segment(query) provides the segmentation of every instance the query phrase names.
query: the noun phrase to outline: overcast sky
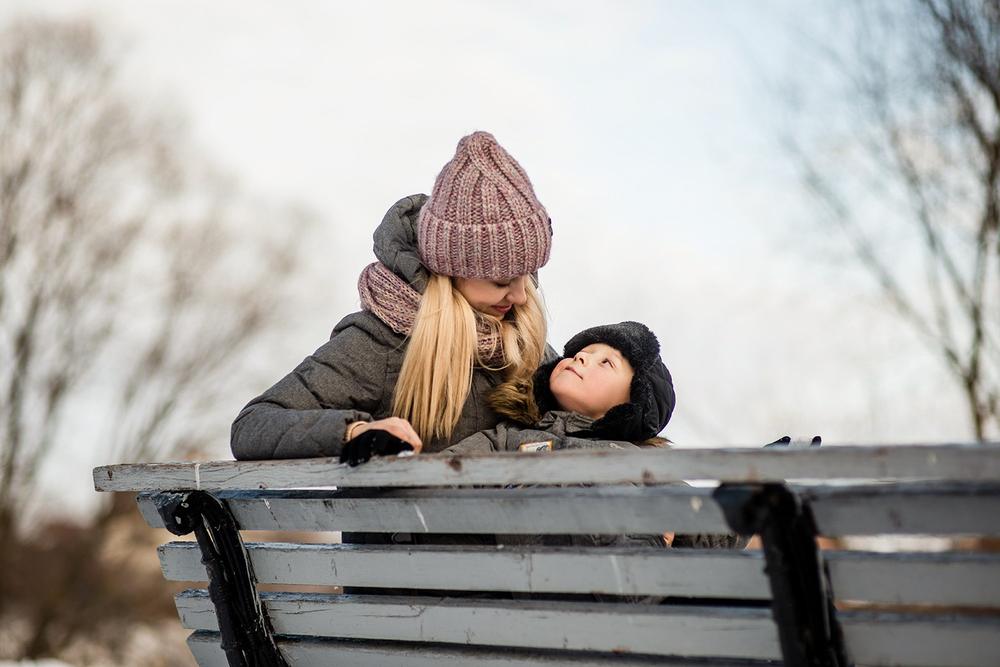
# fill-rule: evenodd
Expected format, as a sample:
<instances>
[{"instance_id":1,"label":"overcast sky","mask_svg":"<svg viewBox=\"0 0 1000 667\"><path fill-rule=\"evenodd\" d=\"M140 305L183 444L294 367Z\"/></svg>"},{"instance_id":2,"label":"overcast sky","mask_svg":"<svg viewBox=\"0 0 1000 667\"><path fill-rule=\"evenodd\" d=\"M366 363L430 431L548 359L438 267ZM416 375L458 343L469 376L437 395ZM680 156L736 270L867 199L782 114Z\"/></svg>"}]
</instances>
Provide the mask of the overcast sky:
<instances>
[{"instance_id":1,"label":"overcast sky","mask_svg":"<svg viewBox=\"0 0 1000 667\"><path fill-rule=\"evenodd\" d=\"M769 85L797 65L795 48L813 3L775 2L254 2L3 0L0 21L19 14L91 15L127 46L127 74L143 97L185 114L200 148L257 193L302 202L320 216L299 309L282 340L253 362L262 369L258 383L232 399L231 414L323 342L337 319L358 308L356 275L371 259L371 233L390 204L403 195L428 191L461 136L479 128L490 131L524 166L554 222L552 261L539 273L550 316L550 340L557 348L583 327L629 319L645 322L658 334L677 388L679 407L664 434L684 446L764 443L782 435L823 435L828 442L966 440L971 435L958 391L913 336L896 324L865 280L843 271L800 195L799 184L776 143L783 102ZM99 463L80 450L66 454L78 471ZM221 432L217 456L228 456L227 434Z\"/></svg>"}]
</instances>

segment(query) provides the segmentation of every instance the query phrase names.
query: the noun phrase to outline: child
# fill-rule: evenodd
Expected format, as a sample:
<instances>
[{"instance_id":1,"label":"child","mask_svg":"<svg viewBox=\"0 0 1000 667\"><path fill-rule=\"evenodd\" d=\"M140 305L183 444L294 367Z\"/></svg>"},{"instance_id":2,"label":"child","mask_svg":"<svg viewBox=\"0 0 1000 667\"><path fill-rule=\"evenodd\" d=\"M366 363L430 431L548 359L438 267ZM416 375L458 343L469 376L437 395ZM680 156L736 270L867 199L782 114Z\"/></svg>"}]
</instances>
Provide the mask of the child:
<instances>
[{"instance_id":1,"label":"child","mask_svg":"<svg viewBox=\"0 0 1000 667\"><path fill-rule=\"evenodd\" d=\"M669 423L676 401L671 375L659 356L660 348L655 336L644 324L628 321L617 324L593 327L574 336L565 346L563 358L540 367L529 383L503 382L490 395L489 400L496 412L510 421L502 421L493 429L477 433L446 449L445 453L463 454L499 451L532 451L580 448L637 448L643 445L657 446L666 441L655 437ZM547 536L540 541L550 545L604 546L633 545L711 548L744 548L747 540L733 535L676 535L669 533L664 535L588 536ZM526 542L538 542L538 537L527 537ZM519 539L506 536L506 542Z\"/></svg>"},{"instance_id":2,"label":"child","mask_svg":"<svg viewBox=\"0 0 1000 667\"><path fill-rule=\"evenodd\" d=\"M508 382L500 385L489 395L490 405L505 419L493 429L473 434L444 451L448 453L485 453L495 451L530 451L576 448L631 448L649 441L665 427L675 406L675 394L670 373L659 356L659 344L654 334L640 322L629 322L593 327L576 335L566 344L563 358L540 367L529 382Z\"/></svg>"}]
</instances>

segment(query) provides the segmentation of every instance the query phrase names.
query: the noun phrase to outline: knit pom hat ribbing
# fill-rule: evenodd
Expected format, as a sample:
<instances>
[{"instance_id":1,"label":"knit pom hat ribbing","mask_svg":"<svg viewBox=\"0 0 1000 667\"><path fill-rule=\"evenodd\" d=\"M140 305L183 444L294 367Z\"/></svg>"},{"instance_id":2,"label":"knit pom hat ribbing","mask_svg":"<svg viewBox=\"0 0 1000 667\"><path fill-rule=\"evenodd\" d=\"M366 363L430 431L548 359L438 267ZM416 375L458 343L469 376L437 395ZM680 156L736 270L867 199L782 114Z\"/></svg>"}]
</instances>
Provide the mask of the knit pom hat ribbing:
<instances>
[{"instance_id":1,"label":"knit pom hat ribbing","mask_svg":"<svg viewBox=\"0 0 1000 667\"><path fill-rule=\"evenodd\" d=\"M525 171L497 142L490 133L479 131L460 139L453 160L446 164L437 178L430 198L422 208L418 220L418 248L423 262L430 271L447 276L501 280L535 272L548 261L551 244L551 226L547 212L537 198Z\"/></svg>"}]
</instances>

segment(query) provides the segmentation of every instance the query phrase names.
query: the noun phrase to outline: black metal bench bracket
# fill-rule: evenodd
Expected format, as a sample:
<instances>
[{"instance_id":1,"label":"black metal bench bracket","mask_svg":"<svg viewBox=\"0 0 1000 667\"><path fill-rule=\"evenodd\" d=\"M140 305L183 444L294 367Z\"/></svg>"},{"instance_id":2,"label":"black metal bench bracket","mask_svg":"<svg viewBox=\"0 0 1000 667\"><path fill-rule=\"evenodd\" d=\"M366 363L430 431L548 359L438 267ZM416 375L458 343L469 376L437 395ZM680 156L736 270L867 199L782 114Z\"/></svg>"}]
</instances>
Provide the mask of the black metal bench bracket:
<instances>
[{"instance_id":1,"label":"black metal bench bracket","mask_svg":"<svg viewBox=\"0 0 1000 667\"><path fill-rule=\"evenodd\" d=\"M765 558L765 570L769 578L772 594L772 612L778 628L784 664L788 667L849 667L834 604L828 571L816 544L817 529L809 506L784 484L721 484L713 494L719 504L731 529L738 534L746 536L757 534L761 536Z\"/></svg>"},{"instance_id":2,"label":"black metal bench bracket","mask_svg":"<svg viewBox=\"0 0 1000 667\"><path fill-rule=\"evenodd\" d=\"M224 651L230 667L287 667L274 641L270 625L256 589L256 583L252 568L241 540L237 523L225 504L210 494L200 491L178 493L158 493L152 497L166 528L172 533L180 536L195 532L209 579L209 593L216 611Z\"/></svg>"}]
</instances>

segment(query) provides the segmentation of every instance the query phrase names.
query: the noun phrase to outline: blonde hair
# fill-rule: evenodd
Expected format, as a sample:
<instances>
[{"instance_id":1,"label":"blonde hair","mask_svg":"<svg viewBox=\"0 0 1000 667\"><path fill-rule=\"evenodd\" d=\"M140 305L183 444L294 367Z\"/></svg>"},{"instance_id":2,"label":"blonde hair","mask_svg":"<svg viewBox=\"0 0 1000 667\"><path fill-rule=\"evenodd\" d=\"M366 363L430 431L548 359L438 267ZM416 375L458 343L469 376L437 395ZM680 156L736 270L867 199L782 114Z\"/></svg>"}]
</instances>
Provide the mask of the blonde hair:
<instances>
[{"instance_id":1,"label":"blonde hair","mask_svg":"<svg viewBox=\"0 0 1000 667\"><path fill-rule=\"evenodd\" d=\"M451 278L433 273L422 296L396 386L393 401L393 415L407 419L425 444L436 438L450 440L471 389L474 366L478 365L488 370L505 370L505 380L530 377L542 360L546 337L546 326L541 297L532 279L526 280L526 303L522 306L514 305L512 319L499 320L479 314L453 285ZM489 366L478 351L477 321L485 323L502 346L502 363L498 366Z\"/></svg>"}]
</instances>

